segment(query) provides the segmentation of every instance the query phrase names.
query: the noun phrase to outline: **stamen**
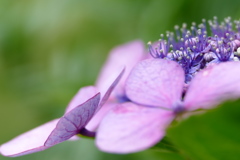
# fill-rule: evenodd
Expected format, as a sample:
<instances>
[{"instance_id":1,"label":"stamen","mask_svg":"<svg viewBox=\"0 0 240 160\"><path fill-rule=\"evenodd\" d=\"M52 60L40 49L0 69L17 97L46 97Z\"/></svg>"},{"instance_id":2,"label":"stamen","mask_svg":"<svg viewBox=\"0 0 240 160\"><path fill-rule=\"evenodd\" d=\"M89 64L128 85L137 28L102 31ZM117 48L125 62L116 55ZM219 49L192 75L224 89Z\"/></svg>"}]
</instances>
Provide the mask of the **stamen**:
<instances>
[{"instance_id":1,"label":"stamen","mask_svg":"<svg viewBox=\"0 0 240 160\"><path fill-rule=\"evenodd\" d=\"M219 63L229 61L239 61L240 57L240 21L233 21L235 25L236 31L233 28L232 21L230 17L225 18L224 21L219 23L217 17L212 18L214 19L208 21L209 27L210 25L211 35L207 35L207 27L206 20L202 18L202 22L198 25L193 21L189 29L191 30L187 29L187 24L183 23L181 28L177 25L174 27L176 35L169 31L166 32L166 37L164 34L160 34L160 39L156 49L153 50L152 43L148 43L149 49L150 54L155 58L159 58L171 60L175 61L181 65L185 73L185 83L188 83L195 76L197 72L203 69L207 66L212 63Z\"/></svg>"}]
</instances>

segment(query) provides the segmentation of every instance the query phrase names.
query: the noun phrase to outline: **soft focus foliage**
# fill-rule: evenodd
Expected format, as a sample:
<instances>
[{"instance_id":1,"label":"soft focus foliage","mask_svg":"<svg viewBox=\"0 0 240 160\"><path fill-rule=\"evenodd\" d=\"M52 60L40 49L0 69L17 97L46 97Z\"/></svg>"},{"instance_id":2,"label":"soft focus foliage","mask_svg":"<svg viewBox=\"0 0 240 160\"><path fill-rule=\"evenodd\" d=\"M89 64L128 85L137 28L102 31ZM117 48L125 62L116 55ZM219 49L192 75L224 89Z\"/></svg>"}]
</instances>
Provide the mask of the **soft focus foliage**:
<instances>
[{"instance_id":1,"label":"soft focus foliage","mask_svg":"<svg viewBox=\"0 0 240 160\"><path fill-rule=\"evenodd\" d=\"M69 101L79 88L85 85L93 84L100 68L111 48L122 43L135 39L141 39L146 42L150 40L154 41L159 38L159 34L169 30L173 30L173 25L185 22L190 23L193 21L200 22L203 17L207 19L217 16L221 21L225 16L230 16L234 19L240 19L240 12L239 8L240 4L239 0L214 0L210 1L172 0L167 1L161 0L145 0L140 1L134 0L117 0L113 1L107 0L90 0L86 1L80 0L23 0L19 1L1 0L0 5L0 104L1 109L0 124L1 131L0 142L1 144L21 133L43 123L60 116ZM181 159L178 154L170 152L160 152L157 150L146 151L139 153L127 155L115 155L103 153L97 150L92 140L82 139L84 140L73 142L66 142L46 151L17 158L16 159L32 160L45 159L55 160L76 159L113 159L161 159L166 160L177 159ZM186 136L190 140L182 142L185 138L172 133L170 137L176 140L176 144L180 146L185 154L189 154L194 159L206 159L208 155L212 157L218 149L207 152L205 157L196 153L199 147L194 137ZM176 128L176 131L187 130L189 125L194 126L192 123L201 117L194 117ZM206 139L210 141L206 144L210 148L212 143L220 143L221 138L212 139L201 132ZM199 125L198 130L203 131L219 124L211 122L209 126ZM212 115L220 118L219 114L226 113L227 107L225 106ZM230 124L239 122L238 118L224 122L226 127L231 127ZM222 137L226 136L234 138L236 135L227 134ZM208 122L208 115L201 121ZM197 146L188 148L189 143ZM0 157L0 160L9 159L5 157ZM237 144L237 139L233 139ZM238 142L236 147L240 147ZM240 113L236 111L231 113ZM216 133L217 129L212 131Z\"/></svg>"},{"instance_id":2,"label":"soft focus foliage","mask_svg":"<svg viewBox=\"0 0 240 160\"><path fill-rule=\"evenodd\" d=\"M223 160L228 159L235 160L239 159L240 155L239 151L240 149L240 141L239 134L240 130L239 123L240 119L239 117L240 113L239 104L239 100L236 102L229 102L225 103L219 107L207 113L203 114L196 115L195 117L191 117L180 124L176 124L173 128L169 128L169 138L180 148L182 153L186 155L186 157L196 160L200 160L204 159L211 160Z\"/></svg>"}]
</instances>

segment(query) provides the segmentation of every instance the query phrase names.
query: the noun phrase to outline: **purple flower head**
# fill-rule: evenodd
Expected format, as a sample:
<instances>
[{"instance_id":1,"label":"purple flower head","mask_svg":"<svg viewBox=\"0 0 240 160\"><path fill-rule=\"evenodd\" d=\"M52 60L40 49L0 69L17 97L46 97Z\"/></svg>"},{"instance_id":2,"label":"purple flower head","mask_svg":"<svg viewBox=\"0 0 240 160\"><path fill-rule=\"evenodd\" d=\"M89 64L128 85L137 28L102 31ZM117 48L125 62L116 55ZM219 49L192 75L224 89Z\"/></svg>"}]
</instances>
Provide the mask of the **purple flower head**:
<instances>
[{"instance_id":1,"label":"purple flower head","mask_svg":"<svg viewBox=\"0 0 240 160\"><path fill-rule=\"evenodd\" d=\"M100 98L100 93L98 92L96 87L92 86L82 88L75 96L69 104L65 113L61 118L53 120L44 124L21 135L4 144L0 146L0 151L2 155L12 157L19 156L36 152L44 150L57 144L70 139L76 139L75 135L79 134L90 137L95 137L95 132L89 131L86 126L99 109L104 105L111 93L123 74L124 70L122 70L120 74L116 77L115 77L114 81L111 85L107 90L102 98Z\"/></svg>"},{"instance_id":2,"label":"purple flower head","mask_svg":"<svg viewBox=\"0 0 240 160\"><path fill-rule=\"evenodd\" d=\"M239 48L233 45L238 39L238 31L230 30L230 22L225 22L226 28L218 26L218 23L214 23L218 29L213 30L214 36L207 36L206 31L206 24L202 23L198 29L194 23L189 32L186 28L185 24L181 30L181 38L179 30L177 30L177 40L175 40L171 33L172 39L165 41L161 40L157 49L153 49L152 45L149 46L150 53L154 58L141 61L132 70L125 84L126 94L129 100L129 102L119 104L109 111L102 121L98 129L96 140L97 145L102 151L117 153L128 153L140 151L149 148L161 140L165 135L165 131L174 119L179 119L178 117L194 112L199 109L204 110L210 109L227 100L240 98L240 77L239 73L240 63L231 59L237 58L234 54L239 53ZM227 37L221 37L220 45L217 38L228 33L232 35L233 39ZM168 49L165 49L165 45L173 49L168 54ZM220 57L214 57L212 54L218 55ZM214 61L218 58L218 62Z\"/></svg>"},{"instance_id":3,"label":"purple flower head","mask_svg":"<svg viewBox=\"0 0 240 160\"><path fill-rule=\"evenodd\" d=\"M231 61L239 61L239 55L237 51L238 47L240 47L240 39L239 32L234 31L232 27L233 26L230 18L226 18L225 21L219 24L215 16L214 19L209 21L210 30L212 31L212 35L207 37L207 29L206 20L203 19L202 23L197 26L196 27L196 23L192 23L190 30L187 29L187 25L183 24L182 29L175 25L176 35L172 32L167 32L166 35L167 39L163 40L164 36L165 35L161 34L161 38L158 45L153 47L149 42L149 53L155 58L167 59L175 61L181 65L185 73L185 82L189 83L196 73L210 64ZM240 26L238 21L235 21L236 27L239 31Z\"/></svg>"}]
</instances>

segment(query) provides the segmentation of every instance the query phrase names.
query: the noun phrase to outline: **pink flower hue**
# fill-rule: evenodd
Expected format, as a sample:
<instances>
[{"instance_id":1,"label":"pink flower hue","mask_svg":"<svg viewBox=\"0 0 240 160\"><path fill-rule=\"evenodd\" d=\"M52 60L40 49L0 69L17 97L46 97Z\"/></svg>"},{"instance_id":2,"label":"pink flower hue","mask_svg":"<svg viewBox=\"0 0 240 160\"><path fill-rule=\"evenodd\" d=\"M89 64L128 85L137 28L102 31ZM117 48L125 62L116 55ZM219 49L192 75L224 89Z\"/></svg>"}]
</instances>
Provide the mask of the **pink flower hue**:
<instances>
[{"instance_id":1,"label":"pink flower hue","mask_svg":"<svg viewBox=\"0 0 240 160\"><path fill-rule=\"evenodd\" d=\"M124 66L125 66L125 73L118 84L114 90L112 95L108 98L111 99L116 99L116 97L119 97L126 94L125 93L124 87L125 89L125 81L133 67L140 61L144 59L146 59L148 54L146 54L144 44L143 42L139 40L135 40L125 44L115 47L110 53L107 60L102 68L100 73L96 82L96 87L102 92L100 93L104 93L109 85L114 79L116 76L116 71L120 69Z\"/></svg>"},{"instance_id":2,"label":"pink flower hue","mask_svg":"<svg viewBox=\"0 0 240 160\"><path fill-rule=\"evenodd\" d=\"M134 67L126 82L126 94L131 102L124 103L116 105L102 120L97 132L96 141L97 146L103 151L115 153L128 153L140 151L149 148L161 140L165 135L165 131L169 124L178 116L186 112L190 112L199 109L209 109L229 99L235 99L240 97L240 78L239 74L240 62L226 62L212 65L198 72L189 83L187 90L184 88L185 84L185 76L183 68L177 63L173 61L162 59L148 59L140 62Z\"/></svg>"},{"instance_id":3,"label":"pink flower hue","mask_svg":"<svg viewBox=\"0 0 240 160\"><path fill-rule=\"evenodd\" d=\"M101 109L91 120L86 127L87 129L91 131L95 131L99 123L106 113L116 105L117 103L127 101L126 97L125 88L125 82L127 77L134 66L140 61L147 58L147 55L145 51L144 44L141 40L136 40L119 46L115 48L111 51L107 60L106 60L105 64L102 69L96 82L96 86L101 93L105 93L107 88L116 76L117 72L116 71L120 69L124 66L125 66L125 72L123 76L104 105Z\"/></svg>"},{"instance_id":4,"label":"pink flower hue","mask_svg":"<svg viewBox=\"0 0 240 160\"><path fill-rule=\"evenodd\" d=\"M59 119L54 120L46 123L17 137L10 141L2 145L0 149L1 154L12 157L19 156L36 152L44 150L63 141L70 139L74 140L79 139L75 134L86 134L90 136L95 133L90 131L95 131L98 125L102 118L108 110L115 106L118 101L117 99L125 95L123 88L126 78L123 74L122 68L125 66L125 71L128 76L130 71L137 62L145 58L144 46L143 42L139 41L134 41L117 47L112 50L109 57L100 74L99 78L96 83L96 87L92 86L86 87L81 88L77 94L73 98L66 109L64 116ZM100 99L100 95L98 91L104 96ZM116 86L113 96L111 93ZM121 70L120 76L119 74L118 70ZM116 87L117 82L120 84Z\"/></svg>"},{"instance_id":5,"label":"pink flower hue","mask_svg":"<svg viewBox=\"0 0 240 160\"><path fill-rule=\"evenodd\" d=\"M20 156L44 150L57 144L67 140L74 137L76 134L80 134L88 136L95 136L95 133L87 130L85 127L98 110L99 110L106 101L114 88L122 77L124 70L122 70L120 74L116 76L113 82L100 100L100 93L98 92L96 87L91 86L82 88L75 96L69 104L65 113L63 117L54 120L46 123L15 138L8 142L0 146L0 151L2 155L11 157Z\"/></svg>"}]
</instances>

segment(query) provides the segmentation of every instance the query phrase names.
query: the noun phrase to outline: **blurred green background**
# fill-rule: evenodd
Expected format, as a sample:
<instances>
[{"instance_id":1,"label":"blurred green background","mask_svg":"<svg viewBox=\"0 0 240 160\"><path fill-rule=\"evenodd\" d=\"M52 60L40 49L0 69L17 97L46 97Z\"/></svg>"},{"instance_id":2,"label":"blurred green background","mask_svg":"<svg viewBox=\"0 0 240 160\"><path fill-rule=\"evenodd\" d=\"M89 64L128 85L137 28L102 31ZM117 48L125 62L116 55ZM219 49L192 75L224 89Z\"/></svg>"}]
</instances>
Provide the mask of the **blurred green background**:
<instances>
[{"instance_id":1,"label":"blurred green background","mask_svg":"<svg viewBox=\"0 0 240 160\"><path fill-rule=\"evenodd\" d=\"M210 19L214 16L218 16L221 20L225 17L230 16L234 19L240 19L240 0L203 0L199 1L187 0L93 0L0 0L0 105L1 109L0 124L1 131L0 136L0 143L4 143L19 134L57 117L62 116L65 108L69 101L79 88L86 85L94 84L96 77L110 50L115 46L136 39L140 39L145 42L157 40L160 33L165 33L166 30L173 30L175 23L180 25L184 22L189 24L193 21L199 23L202 18ZM154 150L141 152L136 154L124 155L113 155L100 152L94 145L94 141L87 139L75 142L65 142L45 151L14 159L30 160L47 159L52 160L79 159L83 160L94 159L98 160L117 159L169 159L174 158L175 154L160 153ZM0 160L10 159L1 156Z\"/></svg>"}]
</instances>

